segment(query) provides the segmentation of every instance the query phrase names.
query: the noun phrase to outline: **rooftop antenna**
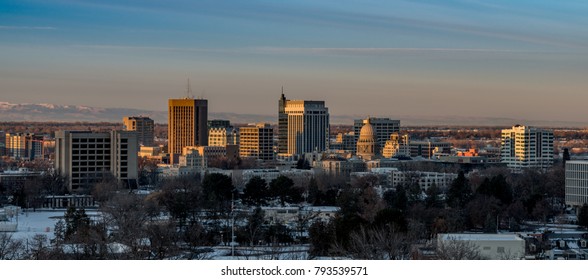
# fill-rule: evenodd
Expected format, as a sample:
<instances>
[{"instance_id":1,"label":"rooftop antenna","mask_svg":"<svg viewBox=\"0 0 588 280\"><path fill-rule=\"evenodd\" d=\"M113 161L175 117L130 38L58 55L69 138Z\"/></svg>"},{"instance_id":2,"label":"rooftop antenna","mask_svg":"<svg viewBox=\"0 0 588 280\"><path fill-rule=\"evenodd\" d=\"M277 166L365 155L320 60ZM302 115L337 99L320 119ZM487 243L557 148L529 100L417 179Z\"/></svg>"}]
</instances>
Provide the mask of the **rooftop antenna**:
<instances>
[{"instance_id":1,"label":"rooftop antenna","mask_svg":"<svg viewBox=\"0 0 588 280\"><path fill-rule=\"evenodd\" d=\"M284 88L282 85L281 90L281 99L284 100L285 100L284 92Z\"/></svg>"},{"instance_id":2,"label":"rooftop antenna","mask_svg":"<svg viewBox=\"0 0 588 280\"><path fill-rule=\"evenodd\" d=\"M190 79L188 78L187 82L186 97L187 99L191 98L193 99L194 97L192 93L191 85L190 83Z\"/></svg>"}]
</instances>

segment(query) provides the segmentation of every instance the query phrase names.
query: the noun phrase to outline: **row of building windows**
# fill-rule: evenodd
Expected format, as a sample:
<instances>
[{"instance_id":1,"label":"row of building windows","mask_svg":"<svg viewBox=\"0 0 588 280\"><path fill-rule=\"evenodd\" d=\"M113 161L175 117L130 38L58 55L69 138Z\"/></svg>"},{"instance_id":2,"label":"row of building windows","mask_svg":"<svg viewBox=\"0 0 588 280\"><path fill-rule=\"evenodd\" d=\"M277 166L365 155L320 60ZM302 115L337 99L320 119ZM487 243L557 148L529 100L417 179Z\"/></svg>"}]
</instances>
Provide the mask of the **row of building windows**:
<instances>
[{"instance_id":1,"label":"row of building windows","mask_svg":"<svg viewBox=\"0 0 588 280\"><path fill-rule=\"evenodd\" d=\"M109 150L103 149L105 150L72 150L72 155L89 155L87 154L94 155L105 155L110 154L110 150Z\"/></svg>"},{"instance_id":2,"label":"row of building windows","mask_svg":"<svg viewBox=\"0 0 588 280\"><path fill-rule=\"evenodd\" d=\"M110 143L110 139L108 138L73 138L72 141L74 143Z\"/></svg>"}]
</instances>

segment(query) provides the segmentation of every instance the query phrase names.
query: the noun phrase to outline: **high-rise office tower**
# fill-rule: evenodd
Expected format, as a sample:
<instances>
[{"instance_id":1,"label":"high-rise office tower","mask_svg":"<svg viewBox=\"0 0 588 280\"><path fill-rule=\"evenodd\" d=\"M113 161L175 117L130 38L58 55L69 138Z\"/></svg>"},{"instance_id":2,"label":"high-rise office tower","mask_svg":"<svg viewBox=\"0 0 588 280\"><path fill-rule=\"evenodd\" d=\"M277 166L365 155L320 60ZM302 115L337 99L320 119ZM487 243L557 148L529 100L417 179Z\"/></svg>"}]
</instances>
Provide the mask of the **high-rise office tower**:
<instances>
[{"instance_id":1,"label":"high-rise office tower","mask_svg":"<svg viewBox=\"0 0 588 280\"><path fill-rule=\"evenodd\" d=\"M274 160L273 141L273 128L269 124L261 123L254 126L240 127L240 134L239 153L240 157L251 157L263 160Z\"/></svg>"},{"instance_id":2,"label":"high-rise office tower","mask_svg":"<svg viewBox=\"0 0 588 280\"><path fill-rule=\"evenodd\" d=\"M285 108L287 101L283 93L283 87L281 97L279 100L278 113L278 154L288 154L288 146L287 142L288 136L288 117L285 111Z\"/></svg>"},{"instance_id":3,"label":"high-rise office tower","mask_svg":"<svg viewBox=\"0 0 588 280\"><path fill-rule=\"evenodd\" d=\"M283 94L279 102L278 123L278 150L282 155L284 150L289 155L299 155L310 152L317 151L323 151L328 149L329 139L329 113L324 101L287 100Z\"/></svg>"},{"instance_id":4,"label":"high-rise office tower","mask_svg":"<svg viewBox=\"0 0 588 280\"><path fill-rule=\"evenodd\" d=\"M183 99L170 99L168 103L168 151L170 154L170 159L172 163L177 163L177 158L182 152L182 148L188 146L208 146L208 136L207 121L208 119L207 100L201 99L185 98Z\"/></svg>"},{"instance_id":5,"label":"high-rise office tower","mask_svg":"<svg viewBox=\"0 0 588 280\"><path fill-rule=\"evenodd\" d=\"M123 129L127 131L136 131L138 139L139 144L143 146L148 146L150 147L154 145L154 121L148 117L138 116L125 117L123 119Z\"/></svg>"},{"instance_id":6,"label":"high-rise office tower","mask_svg":"<svg viewBox=\"0 0 588 280\"><path fill-rule=\"evenodd\" d=\"M501 150L501 162L506 163L509 168L514 172L521 172L526 168L540 168L544 169L552 166L554 161L553 154L553 142L554 138L552 130L542 129L517 125L509 129L502 129Z\"/></svg>"},{"instance_id":7,"label":"high-rise office tower","mask_svg":"<svg viewBox=\"0 0 588 280\"><path fill-rule=\"evenodd\" d=\"M57 171L68 179L68 188L71 192L90 187L109 173L113 175L119 180L129 186L134 186L138 177L137 156L138 151L137 136L136 132L128 131L113 131L109 133L102 133L86 131L56 131L56 148L55 167Z\"/></svg>"},{"instance_id":8,"label":"high-rise office tower","mask_svg":"<svg viewBox=\"0 0 588 280\"><path fill-rule=\"evenodd\" d=\"M398 133L400 129L400 120L393 120L389 118L376 118L370 117L369 122L372 126L376 136L376 143L379 150L377 152L378 154L382 154L382 150L385 145L386 141L389 140L392 133ZM356 119L358 120L354 120L354 128L355 142L359 141L360 131L364 125L369 120Z\"/></svg>"}]
</instances>

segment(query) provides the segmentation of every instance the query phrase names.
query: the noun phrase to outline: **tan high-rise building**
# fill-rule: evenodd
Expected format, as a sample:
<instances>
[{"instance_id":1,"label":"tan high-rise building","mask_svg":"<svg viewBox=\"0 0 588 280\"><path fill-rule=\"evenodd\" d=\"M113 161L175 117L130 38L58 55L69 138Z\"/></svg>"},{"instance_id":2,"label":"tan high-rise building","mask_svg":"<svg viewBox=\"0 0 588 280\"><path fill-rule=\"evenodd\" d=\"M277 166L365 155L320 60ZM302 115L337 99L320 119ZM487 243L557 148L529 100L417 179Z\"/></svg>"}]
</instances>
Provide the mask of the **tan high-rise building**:
<instances>
[{"instance_id":1,"label":"tan high-rise building","mask_svg":"<svg viewBox=\"0 0 588 280\"><path fill-rule=\"evenodd\" d=\"M239 153L240 157L251 157L263 160L274 160L273 141L273 128L269 124L261 123L255 126L241 127L240 130L240 138Z\"/></svg>"},{"instance_id":2,"label":"tan high-rise building","mask_svg":"<svg viewBox=\"0 0 588 280\"><path fill-rule=\"evenodd\" d=\"M125 117L123 119L123 129L126 131L136 131L138 139L139 144L143 146L150 146L150 147L154 145L154 121L148 117L138 116Z\"/></svg>"},{"instance_id":3,"label":"tan high-rise building","mask_svg":"<svg viewBox=\"0 0 588 280\"><path fill-rule=\"evenodd\" d=\"M168 151L170 155L170 159L171 163L177 163L177 158L182 152L182 148L188 146L208 146L208 136L207 121L208 115L207 100L199 99L186 98L184 99L170 99L168 103Z\"/></svg>"}]
</instances>

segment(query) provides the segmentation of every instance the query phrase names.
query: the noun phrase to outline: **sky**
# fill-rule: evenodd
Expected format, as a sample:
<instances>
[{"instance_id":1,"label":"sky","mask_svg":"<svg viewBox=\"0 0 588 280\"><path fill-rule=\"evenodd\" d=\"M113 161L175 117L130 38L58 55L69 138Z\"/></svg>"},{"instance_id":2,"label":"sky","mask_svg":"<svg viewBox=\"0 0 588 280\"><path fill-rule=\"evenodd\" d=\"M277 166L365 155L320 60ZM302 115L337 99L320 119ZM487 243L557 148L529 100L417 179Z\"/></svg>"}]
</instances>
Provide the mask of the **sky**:
<instances>
[{"instance_id":1,"label":"sky","mask_svg":"<svg viewBox=\"0 0 588 280\"><path fill-rule=\"evenodd\" d=\"M208 99L210 112L277 115L277 103L283 86L288 99L324 100L332 115L411 116L469 116L588 122L585 110L588 103L588 1L580 0L545 1L541 0L499 1L449 0L374 1L324 0L320 1L194 0L159 1L153 0L1 0L0 5L0 101L15 103L47 103L166 111L167 99L186 96L187 80L191 82L192 95Z\"/></svg>"}]
</instances>

